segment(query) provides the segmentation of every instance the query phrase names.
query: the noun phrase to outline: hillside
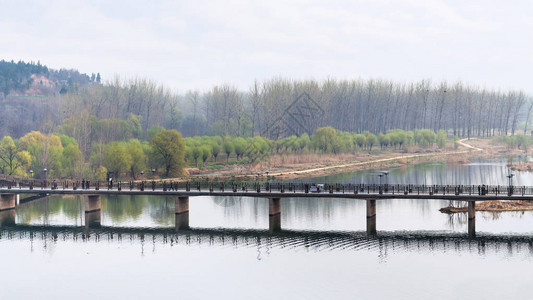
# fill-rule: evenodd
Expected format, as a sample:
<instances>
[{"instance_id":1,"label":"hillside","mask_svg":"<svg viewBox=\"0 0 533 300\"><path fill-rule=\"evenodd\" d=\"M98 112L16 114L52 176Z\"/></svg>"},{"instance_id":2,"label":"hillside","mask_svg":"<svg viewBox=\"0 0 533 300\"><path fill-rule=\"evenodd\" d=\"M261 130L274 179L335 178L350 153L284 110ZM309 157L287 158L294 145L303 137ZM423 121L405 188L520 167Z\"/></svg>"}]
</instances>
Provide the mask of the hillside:
<instances>
[{"instance_id":1,"label":"hillside","mask_svg":"<svg viewBox=\"0 0 533 300\"><path fill-rule=\"evenodd\" d=\"M59 93L64 93L71 89L83 87L91 83L100 83L100 74L90 76L75 70L62 69L58 70L49 69L46 65L43 65L39 62L31 62L27 63L22 61L17 62L0 60L0 99L4 100L10 97L47 96L55 95Z\"/></svg>"},{"instance_id":2,"label":"hillside","mask_svg":"<svg viewBox=\"0 0 533 300\"><path fill-rule=\"evenodd\" d=\"M31 131L37 130L50 131L62 120L59 113L60 101L60 95L71 91L75 91L90 85L99 85L100 75L88 75L75 70L62 69L58 70L51 69L39 62L35 62L11 61L0 60L0 136L10 136L18 138Z\"/></svg>"}]
</instances>

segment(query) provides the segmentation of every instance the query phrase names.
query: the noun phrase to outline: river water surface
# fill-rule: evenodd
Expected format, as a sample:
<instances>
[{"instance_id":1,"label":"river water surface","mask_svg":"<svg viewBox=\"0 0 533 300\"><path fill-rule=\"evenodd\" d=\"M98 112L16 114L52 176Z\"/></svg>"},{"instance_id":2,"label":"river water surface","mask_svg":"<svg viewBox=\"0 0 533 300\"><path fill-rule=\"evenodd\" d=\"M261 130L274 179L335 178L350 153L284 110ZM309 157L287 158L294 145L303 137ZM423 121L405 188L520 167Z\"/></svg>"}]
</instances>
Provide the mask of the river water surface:
<instances>
[{"instance_id":1,"label":"river water surface","mask_svg":"<svg viewBox=\"0 0 533 300\"><path fill-rule=\"evenodd\" d=\"M448 201L432 200L385 200L377 202L377 236L366 236L366 202L358 200L299 198L282 200L282 232L269 235L268 200L256 198L195 197L190 199L190 230L175 232L174 201L173 197L137 196L102 197L101 228L86 228L83 197L50 197L18 206L15 211L0 213L0 268L1 272L0 299L25 298L93 298L264 299L505 299L530 298L530 284L533 280L533 212L477 213L476 222L477 237L469 240L467 233L467 220L464 214L449 216L438 211ZM507 184L505 162L478 161L467 165L451 165L432 163L390 169L386 179L387 183L452 184ZM378 171L369 170L310 179L316 182L379 183ZM532 185L532 174L516 172L513 185Z\"/></svg>"}]
</instances>

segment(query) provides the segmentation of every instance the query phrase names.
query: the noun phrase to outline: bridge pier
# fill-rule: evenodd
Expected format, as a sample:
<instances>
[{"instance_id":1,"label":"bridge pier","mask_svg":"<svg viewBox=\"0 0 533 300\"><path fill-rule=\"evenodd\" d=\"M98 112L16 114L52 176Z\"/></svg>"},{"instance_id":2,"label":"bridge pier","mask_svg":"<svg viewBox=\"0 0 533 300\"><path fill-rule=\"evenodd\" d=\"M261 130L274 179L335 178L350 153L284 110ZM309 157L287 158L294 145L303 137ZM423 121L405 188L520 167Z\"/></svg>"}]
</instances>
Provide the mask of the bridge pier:
<instances>
[{"instance_id":1,"label":"bridge pier","mask_svg":"<svg viewBox=\"0 0 533 300\"><path fill-rule=\"evenodd\" d=\"M269 229L270 233L273 233L281 231L281 198L269 198Z\"/></svg>"},{"instance_id":2,"label":"bridge pier","mask_svg":"<svg viewBox=\"0 0 533 300\"><path fill-rule=\"evenodd\" d=\"M99 211L87 212L85 214L85 227L88 228L100 228L101 226L101 210L97 210Z\"/></svg>"},{"instance_id":3,"label":"bridge pier","mask_svg":"<svg viewBox=\"0 0 533 300\"><path fill-rule=\"evenodd\" d=\"M16 194L0 194L0 211L8 210L13 209L16 207Z\"/></svg>"},{"instance_id":4,"label":"bridge pier","mask_svg":"<svg viewBox=\"0 0 533 300\"><path fill-rule=\"evenodd\" d=\"M180 230L181 229L189 229L189 197L180 197L180 196L175 198L175 227L176 231Z\"/></svg>"},{"instance_id":5,"label":"bridge pier","mask_svg":"<svg viewBox=\"0 0 533 300\"><path fill-rule=\"evenodd\" d=\"M367 212L367 216L366 220L367 224L367 235L371 236L375 236L377 234L376 223L376 199L366 200Z\"/></svg>"},{"instance_id":6,"label":"bridge pier","mask_svg":"<svg viewBox=\"0 0 533 300\"><path fill-rule=\"evenodd\" d=\"M88 195L85 199L85 213L89 213L99 211L101 210L101 199L100 195Z\"/></svg>"},{"instance_id":7,"label":"bridge pier","mask_svg":"<svg viewBox=\"0 0 533 300\"><path fill-rule=\"evenodd\" d=\"M15 212L17 212L13 209L9 209L11 210L0 211L0 227L4 226L5 225L15 225Z\"/></svg>"},{"instance_id":8,"label":"bridge pier","mask_svg":"<svg viewBox=\"0 0 533 300\"><path fill-rule=\"evenodd\" d=\"M101 225L101 199L100 195L87 195L85 199L85 224L86 228L99 228Z\"/></svg>"},{"instance_id":9,"label":"bridge pier","mask_svg":"<svg viewBox=\"0 0 533 300\"><path fill-rule=\"evenodd\" d=\"M468 233L469 237L474 238L476 234L475 231L475 201L468 201Z\"/></svg>"}]
</instances>

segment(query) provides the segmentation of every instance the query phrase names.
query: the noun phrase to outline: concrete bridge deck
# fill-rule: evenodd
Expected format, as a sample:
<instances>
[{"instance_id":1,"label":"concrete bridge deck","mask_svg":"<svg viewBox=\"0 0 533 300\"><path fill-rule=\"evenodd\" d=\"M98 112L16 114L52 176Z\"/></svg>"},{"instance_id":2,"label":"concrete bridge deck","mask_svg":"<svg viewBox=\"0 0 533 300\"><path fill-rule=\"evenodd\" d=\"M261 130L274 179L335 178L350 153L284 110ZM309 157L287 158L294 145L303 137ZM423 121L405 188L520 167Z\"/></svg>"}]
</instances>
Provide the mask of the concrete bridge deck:
<instances>
[{"instance_id":1,"label":"concrete bridge deck","mask_svg":"<svg viewBox=\"0 0 533 300\"><path fill-rule=\"evenodd\" d=\"M202 196L254 197L265 198L296 198L300 197L309 198L332 198L355 199L365 200L372 199L376 200L387 199L411 199L434 200L471 201L514 200L518 200L533 201L533 194L523 194L518 190L509 195L507 191L508 187L502 186L500 192L494 192L481 195L474 193L464 193L446 192L434 193L426 191L422 192L391 192L368 191L355 193L353 191L311 192L306 192L302 190L285 191L267 190L256 191L252 190L235 190L227 189L223 191L217 190L202 189L198 190L165 190L161 188L140 190L138 189L94 189L96 188L85 189L61 188L53 189L49 187L45 188L11 187L13 188L0 187L0 194L41 194L45 193L49 195L143 195L187 197Z\"/></svg>"}]
</instances>

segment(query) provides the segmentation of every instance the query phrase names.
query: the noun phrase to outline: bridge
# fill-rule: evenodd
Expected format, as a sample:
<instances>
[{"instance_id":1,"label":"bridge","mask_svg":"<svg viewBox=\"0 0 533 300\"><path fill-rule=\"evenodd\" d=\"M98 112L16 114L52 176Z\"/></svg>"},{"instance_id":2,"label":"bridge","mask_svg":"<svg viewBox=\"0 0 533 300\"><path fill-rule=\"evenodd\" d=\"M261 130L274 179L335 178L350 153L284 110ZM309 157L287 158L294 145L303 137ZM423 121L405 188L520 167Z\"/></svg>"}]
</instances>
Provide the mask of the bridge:
<instances>
[{"instance_id":1,"label":"bridge","mask_svg":"<svg viewBox=\"0 0 533 300\"><path fill-rule=\"evenodd\" d=\"M100 226L101 204L101 195L150 195L175 197L175 230L189 229L189 198L196 196L253 197L267 198L269 202L269 232L274 233L281 231L282 198L340 198L366 201L366 222L368 235L376 235L376 201L387 199L407 199L459 201L468 203L468 235L475 237L475 203L479 201L500 200L533 200L533 187L520 186L446 185L354 184L327 184L319 186L309 183L227 181L223 182L202 181L184 182L161 181L119 182L114 183L102 182L87 183L78 181L46 182L26 181L0 180L0 210L4 217L0 219L0 225L14 223L14 213L21 194L56 195L85 195L85 226L94 227ZM9 211L13 211L12 218Z\"/></svg>"}]
</instances>

